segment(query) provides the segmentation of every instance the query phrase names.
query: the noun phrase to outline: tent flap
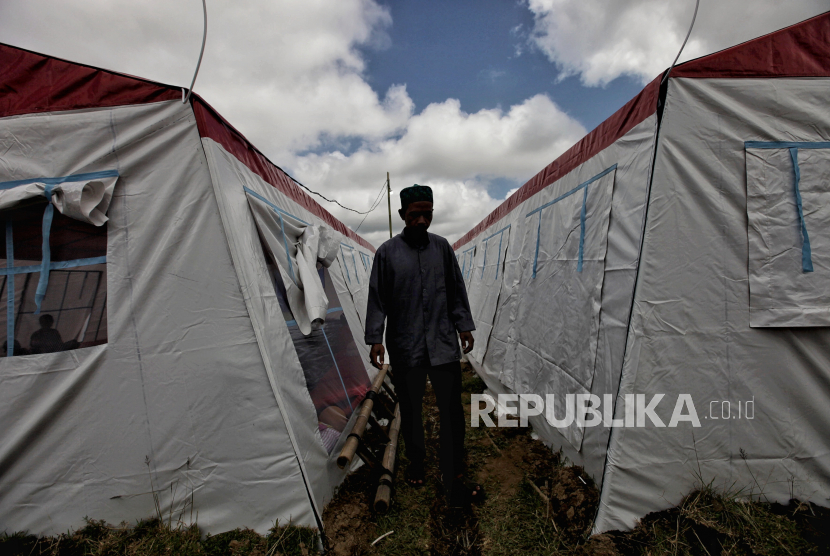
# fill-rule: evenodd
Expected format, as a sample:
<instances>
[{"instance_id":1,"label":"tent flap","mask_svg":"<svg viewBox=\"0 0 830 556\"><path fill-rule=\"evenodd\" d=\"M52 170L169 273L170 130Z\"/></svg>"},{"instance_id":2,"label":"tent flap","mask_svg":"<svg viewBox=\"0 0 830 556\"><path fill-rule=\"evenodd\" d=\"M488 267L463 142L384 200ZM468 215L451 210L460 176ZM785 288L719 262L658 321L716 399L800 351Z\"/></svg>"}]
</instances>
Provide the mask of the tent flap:
<instances>
[{"instance_id":1,"label":"tent flap","mask_svg":"<svg viewBox=\"0 0 830 556\"><path fill-rule=\"evenodd\" d=\"M4 183L0 185L0 210L11 208L29 200L40 198L48 199L62 214L77 220L101 227L107 220L106 213L111 202L113 190L118 179L118 172L113 170L99 172L92 174L82 174L57 178L38 178Z\"/></svg>"},{"instance_id":2,"label":"tent flap","mask_svg":"<svg viewBox=\"0 0 830 556\"><path fill-rule=\"evenodd\" d=\"M326 268L330 267L338 253L338 241L325 225L312 225L278 207L261 196L246 188L247 197L260 235L267 248L269 255L278 267L285 285L287 301L302 333L307 335L320 326L325 320L329 303L320 281L316 266L318 262Z\"/></svg>"},{"instance_id":3,"label":"tent flap","mask_svg":"<svg viewBox=\"0 0 830 556\"><path fill-rule=\"evenodd\" d=\"M749 142L746 149L747 191L747 232L749 247L750 327L781 327L830 326L830 283L826 278L830 268L830 159L830 143L770 143Z\"/></svg>"}]
</instances>

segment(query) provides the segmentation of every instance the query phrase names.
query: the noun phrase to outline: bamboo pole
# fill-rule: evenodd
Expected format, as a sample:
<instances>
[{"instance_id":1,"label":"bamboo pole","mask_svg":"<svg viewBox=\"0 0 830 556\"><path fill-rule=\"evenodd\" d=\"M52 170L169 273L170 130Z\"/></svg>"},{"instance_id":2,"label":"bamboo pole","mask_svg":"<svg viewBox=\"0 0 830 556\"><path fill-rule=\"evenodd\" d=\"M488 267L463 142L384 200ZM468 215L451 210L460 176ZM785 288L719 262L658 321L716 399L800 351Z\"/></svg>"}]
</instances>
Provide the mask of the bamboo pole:
<instances>
[{"instance_id":1,"label":"bamboo pole","mask_svg":"<svg viewBox=\"0 0 830 556\"><path fill-rule=\"evenodd\" d=\"M389 442L386 446L382 462L384 471L379 480L379 485L377 490L374 505L375 512L384 513L389 509L391 498L391 488L395 470L398 439L401 425L400 409L398 404L395 405L395 415L389 430Z\"/></svg>"},{"instance_id":2,"label":"bamboo pole","mask_svg":"<svg viewBox=\"0 0 830 556\"><path fill-rule=\"evenodd\" d=\"M342 469L351 464L367 425L369 417L372 411L374 403L371 395L367 394L360 407L359 413L352 428L351 432L341 451L341 453L337 460L338 466ZM374 380L370 391L376 395L384 381L389 365L383 365Z\"/></svg>"}]
</instances>

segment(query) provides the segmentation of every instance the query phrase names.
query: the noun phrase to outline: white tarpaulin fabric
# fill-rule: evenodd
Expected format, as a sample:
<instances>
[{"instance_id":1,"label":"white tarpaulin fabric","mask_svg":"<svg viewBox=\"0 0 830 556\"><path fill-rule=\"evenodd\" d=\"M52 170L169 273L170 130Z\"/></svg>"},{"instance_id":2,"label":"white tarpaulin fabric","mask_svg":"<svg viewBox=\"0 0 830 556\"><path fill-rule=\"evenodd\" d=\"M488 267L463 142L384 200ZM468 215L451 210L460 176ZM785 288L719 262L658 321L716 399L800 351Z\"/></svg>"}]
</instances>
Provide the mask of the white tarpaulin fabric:
<instances>
[{"instance_id":1,"label":"white tarpaulin fabric","mask_svg":"<svg viewBox=\"0 0 830 556\"><path fill-rule=\"evenodd\" d=\"M27 200L39 198L48 198L61 213L71 218L101 227L107 220L106 213L110 204L114 187L118 177L116 172L101 172L94 177L86 175L75 176L65 181L22 181L29 182L4 190L0 190L0 210L11 208Z\"/></svg>"},{"instance_id":2,"label":"white tarpaulin fabric","mask_svg":"<svg viewBox=\"0 0 830 556\"><path fill-rule=\"evenodd\" d=\"M830 493L830 457L827 440L830 421L827 410L830 328L750 327L756 292L752 272L764 273L768 283L786 286L772 293L772 300L794 310L810 290L803 286L802 245L794 196L793 166L788 149L759 153L746 142L823 142L830 134L825 79L674 79L669 82L657 153L620 395L665 396L654 411L666 427L646 419L642 427L613 428L596 527L600 531L632 527L646 513L672 507L700 483L746 493L785 503L792 497L825 505ZM813 247L815 275L825 274L815 262L827 256L826 230L810 222L823 221L825 208L807 200L827 195L829 184L824 177L825 154L818 150L814 159L799 148L798 157L806 192L802 203L808 232L816 231L820 253ZM685 423L667 426L680 394L691 396L701 426ZM769 260L759 250L754 234L768 234ZM765 191L767 200L755 198Z\"/></svg>"},{"instance_id":3,"label":"white tarpaulin fabric","mask_svg":"<svg viewBox=\"0 0 830 556\"><path fill-rule=\"evenodd\" d=\"M201 530L217 532L243 526L266 532L276 520L317 525L297 452L293 449L283 410L274 397L245 299L250 289L238 281L191 106L172 101L128 107L86 110L0 119L0 147L5 162L0 167L0 182L45 176L66 176L115 170L119 176L107 214L107 345L21 357L0 357L0 523L10 531L25 530L38 534L56 534L83 525L84 515L118 523L156 514L152 492L157 492L163 513L179 514L191 500ZM289 339L279 357L283 366L298 365ZM250 211L240 189L241 199L250 220ZM312 430L309 443L317 442Z\"/></svg>"},{"instance_id":4,"label":"white tarpaulin fabric","mask_svg":"<svg viewBox=\"0 0 830 556\"><path fill-rule=\"evenodd\" d=\"M830 244L830 158L830 142L750 142L746 145L747 205L749 251L750 324L754 327L813 326L830 326Z\"/></svg>"},{"instance_id":5,"label":"white tarpaulin fabric","mask_svg":"<svg viewBox=\"0 0 830 556\"><path fill-rule=\"evenodd\" d=\"M469 274L468 294L471 310L476 329L473 333L475 340L474 348L470 355L477 360L482 360L486 351L492 329L504 278L504 266L510 238L510 224L497 230L488 230L482 234L480 256L477 261L471 256L467 256L472 262Z\"/></svg>"},{"instance_id":6,"label":"white tarpaulin fabric","mask_svg":"<svg viewBox=\"0 0 830 556\"><path fill-rule=\"evenodd\" d=\"M573 183L582 178L578 172L558 182L557 192L566 189L552 200L553 190L535 197L527 206L524 240L520 258L522 295L513 307L507 339L508 346L503 369L504 384L518 394L554 395L557 409L556 418L565 418L566 395L589 394L593 379L608 227L616 165L580 183ZM577 451L581 445L584 426L579 418L558 429Z\"/></svg>"},{"instance_id":7,"label":"white tarpaulin fabric","mask_svg":"<svg viewBox=\"0 0 830 556\"><path fill-rule=\"evenodd\" d=\"M518 393L513 388L525 383L527 389L539 375L549 377L547 381L538 380L529 393L540 394L557 389L551 383L558 380L563 390L547 392L557 397L556 417L563 418L565 411L564 393L577 393L616 396L636 272L657 119L652 115L585 164L526 201L471 242L458 248L457 255L468 281L470 299L492 299L492 290L478 291L483 285L474 278L481 273L483 240L508 226L510 237L500 272L503 276L490 337L482 356L475 350L468 358L494 393ZM563 288L558 290L559 300L550 300L553 290L541 285L542 272L550 272L549 285L565 278L550 266L578 266L581 229L581 208L585 190L580 189L528 217L530 213L615 165L615 169L588 185L586 204L586 236L583 242L583 273L588 270L587 261L602 266L599 314L580 314L575 317L594 329L595 361L587 368L581 385L564 370L556 370L551 363L520 345L511 348L512 334L536 338L538 343L549 342L546 353L565 348L569 344L551 341L550 330L564 332L563 317L550 307L552 303L571 303ZM529 418L534 429L546 443L562 451L569 460L582 466L601 485L610 428L602 427L581 427L575 423L557 430L542 416ZM526 324L517 316L521 303L529 316L537 304L551 314L536 313L534 321ZM543 214L570 198L573 205L571 213L556 216ZM537 260L537 279L532 277L536 235L540 229L540 265ZM488 268L495 252L497 237L488 241ZM570 279L582 282L586 278L574 268ZM525 367L515 362L520 355L535 366ZM596 301L583 301L592 312ZM554 219L569 218L557 228ZM562 261L549 256L558 251Z\"/></svg>"},{"instance_id":8,"label":"white tarpaulin fabric","mask_svg":"<svg viewBox=\"0 0 830 556\"><path fill-rule=\"evenodd\" d=\"M345 278L345 285L356 309L361 327L365 328L365 317L368 300L368 286L373 258L367 253L363 247L356 245L350 240L344 238L336 248L339 250L336 257L341 273ZM358 343L363 344L363 335Z\"/></svg>"},{"instance_id":9,"label":"white tarpaulin fabric","mask_svg":"<svg viewBox=\"0 0 830 556\"><path fill-rule=\"evenodd\" d=\"M326 268L330 267L337 254L338 242L329 228L323 225L315 226L290 215L255 193L248 191L248 200L261 237L267 246L269 254L280 270L286 290L289 305L301 331L306 335L324 323L328 306L328 300L319 279L316 267L318 262Z\"/></svg>"},{"instance_id":10,"label":"white tarpaulin fabric","mask_svg":"<svg viewBox=\"0 0 830 556\"><path fill-rule=\"evenodd\" d=\"M261 239L250 204L252 193L265 200L270 211L277 206L286 223L290 217L313 226L323 225L317 218L258 176L212 139L204 138L203 142L222 219L226 224L227 236L239 283L245 284L245 300L258 342L271 390L288 423L289 437L282 449L291 446L301 457L302 475L316 509L320 513L347 472L336 466L336 457L347 436L343 434L329 455L318 427L318 419L301 363L297 357L291 337L285 323L273 282L266 267ZM349 295L338 295L353 338L359 337L362 345L362 331ZM339 265L331 264L329 271L338 294L345 279L340 273ZM287 260L278 260L277 265L286 287ZM361 360L363 373L368 365L368 353ZM338 243L345 240L339 233L330 232Z\"/></svg>"}]
</instances>

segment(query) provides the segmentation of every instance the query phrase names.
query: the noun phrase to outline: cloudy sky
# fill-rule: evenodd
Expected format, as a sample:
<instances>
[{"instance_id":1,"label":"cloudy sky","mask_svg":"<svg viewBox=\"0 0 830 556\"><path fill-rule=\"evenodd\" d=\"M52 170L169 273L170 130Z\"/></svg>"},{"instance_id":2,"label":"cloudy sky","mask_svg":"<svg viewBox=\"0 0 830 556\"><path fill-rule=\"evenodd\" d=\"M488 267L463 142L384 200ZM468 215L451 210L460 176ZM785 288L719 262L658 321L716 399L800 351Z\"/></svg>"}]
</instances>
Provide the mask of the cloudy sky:
<instances>
[{"instance_id":1,"label":"cloudy sky","mask_svg":"<svg viewBox=\"0 0 830 556\"><path fill-rule=\"evenodd\" d=\"M512 192L637 93L641 87L670 65L684 38L695 7L692 0L208 0L208 40L204 58L195 89L274 162L309 187L363 212L373 204L389 171L394 191L413 183L431 185L436 193L435 231L453 241L477 223ZM0 42L181 86L190 85L202 38L202 6L197 0L0 0ZM697 23L680 61L713 52L830 10L830 0L701 0ZM389 236L385 199L360 227L359 233L377 246ZM354 230L364 218L324 202L327 208ZM394 215L396 234L402 224Z\"/></svg>"}]
</instances>

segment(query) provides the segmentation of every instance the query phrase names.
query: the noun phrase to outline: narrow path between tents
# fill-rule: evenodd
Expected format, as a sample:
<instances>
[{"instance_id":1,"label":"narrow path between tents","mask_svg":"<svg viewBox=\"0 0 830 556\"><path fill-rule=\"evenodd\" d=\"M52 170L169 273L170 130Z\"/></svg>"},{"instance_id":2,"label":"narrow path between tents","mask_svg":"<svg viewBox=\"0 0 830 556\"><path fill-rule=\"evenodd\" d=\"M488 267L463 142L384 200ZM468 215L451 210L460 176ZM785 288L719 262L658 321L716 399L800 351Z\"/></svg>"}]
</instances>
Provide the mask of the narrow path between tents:
<instances>
[{"instance_id":1,"label":"narrow path between tents","mask_svg":"<svg viewBox=\"0 0 830 556\"><path fill-rule=\"evenodd\" d=\"M370 469L363 467L349 477L323 514L329 549L335 555L372 554L425 554L450 555L506 554L548 552L582 545L589 534L598 496L592 481L577 467L563 467L558 456L532 437L529 428L469 428L470 394L484 391L485 384L465 364L463 379L463 399L468 425L465 443L468 455L469 474L484 486L488 497L483 504L460 511L447 509L442 493L437 462L439 423L434 394L429 386L425 397L424 422L427 445L427 486L415 490L403 482L407 464L405 446L401 449L393 505L387 515L376 515L370 510L376 479ZM374 539L392 531L373 546ZM545 504L543 494L550 500Z\"/></svg>"}]
</instances>

